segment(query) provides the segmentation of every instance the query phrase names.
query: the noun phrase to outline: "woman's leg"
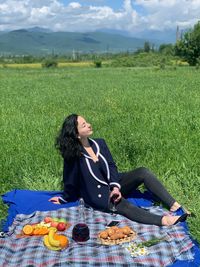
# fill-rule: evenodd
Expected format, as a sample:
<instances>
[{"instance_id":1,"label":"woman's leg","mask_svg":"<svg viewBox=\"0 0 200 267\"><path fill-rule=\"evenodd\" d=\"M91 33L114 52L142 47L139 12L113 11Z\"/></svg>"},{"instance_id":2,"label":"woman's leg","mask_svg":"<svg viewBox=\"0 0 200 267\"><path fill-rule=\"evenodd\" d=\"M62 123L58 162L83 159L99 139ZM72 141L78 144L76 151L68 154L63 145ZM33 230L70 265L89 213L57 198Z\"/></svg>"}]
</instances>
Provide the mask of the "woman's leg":
<instances>
[{"instance_id":1,"label":"woman's leg","mask_svg":"<svg viewBox=\"0 0 200 267\"><path fill-rule=\"evenodd\" d=\"M127 200L123 198L122 198L119 203L116 204L117 213L124 216L133 221L140 223L147 224L151 224L161 226L162 224L162 216L156 215L134 205Z\"/></svg>"},{"instance_id":2,"label":"woman's leg","mask_svg":"<svg viewBox=\"0 0 200 267\"><path fill-rule=\"evenodd\" d=\"M175 200L169 193L162 184L156 177L153 173L146 168L142 167L141 167L132 171L120 174L120 178L121 190L123 196L126 196L139 186L139 185L144 184L147 189L149 190L156 196L164 203L170 207L172 207L175 202Z\"/></svg>"},{"instance_id":3,"label":"woman's leg","mask_svg":"<svg viewBox=\"0 0 200 267\"><path fill-rule=\"evenodd\" d=\"M117 213L126 217L131 220L139 223L155 225L160 226L169 226L174 224L177 223L177 220L180 220L180 216L173 216L169 215L165 216L156 215L136 206L135 206L127 200L123 198L122 198L119 203L116 204ZM184 220L186 219L185 217Z\"/></svg>"}]
</instances>

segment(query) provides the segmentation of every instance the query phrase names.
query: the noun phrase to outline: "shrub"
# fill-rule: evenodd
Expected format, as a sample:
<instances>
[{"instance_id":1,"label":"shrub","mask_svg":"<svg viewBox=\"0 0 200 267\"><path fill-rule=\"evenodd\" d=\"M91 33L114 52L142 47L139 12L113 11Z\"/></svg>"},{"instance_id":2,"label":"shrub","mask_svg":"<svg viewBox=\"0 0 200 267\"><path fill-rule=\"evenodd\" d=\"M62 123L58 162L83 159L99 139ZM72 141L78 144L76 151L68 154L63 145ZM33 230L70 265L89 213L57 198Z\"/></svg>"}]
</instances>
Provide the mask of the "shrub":
<instances>
[{"instance_id":1,"label":"shrub","mask_svg":"<svg viewBox=\"0 0 200 267\"><path fill-rule=\"evenodd\" d=\"M54 68L58 66L58 62L54 60L50 59L45 60L42 64L42 67L45 68Z\"/></svg>"},{"instance_id":2,"label":"shrub","mask_svg":"<svg viewBox=\"0 0 200 267\"><path fill-rule=\"evenodd\" d=\"M98 60L94 61L94 63L96 68L101 68L102 66L102 61Z\"/></svg>"},{"instance_id":3,"label":"shrub","mask_svg":"<svg viewBox=\"0 0 200 267\"><path fill-rule=\"evenodd\" d=\"M199 69L200 67L200 56L197 60L196 65L195 64L196 69Z\"/></svg>"},{"instance_id":4,"label":"shrub","mask_svg":"<svg viewBox=\"0 0 200 267\"><path fill-rule=\"evenodd\" d=\"M162 58L160 62L160 69L165 69L165 62L166 62L165 58Z\"/></svg>"}]
</instances>

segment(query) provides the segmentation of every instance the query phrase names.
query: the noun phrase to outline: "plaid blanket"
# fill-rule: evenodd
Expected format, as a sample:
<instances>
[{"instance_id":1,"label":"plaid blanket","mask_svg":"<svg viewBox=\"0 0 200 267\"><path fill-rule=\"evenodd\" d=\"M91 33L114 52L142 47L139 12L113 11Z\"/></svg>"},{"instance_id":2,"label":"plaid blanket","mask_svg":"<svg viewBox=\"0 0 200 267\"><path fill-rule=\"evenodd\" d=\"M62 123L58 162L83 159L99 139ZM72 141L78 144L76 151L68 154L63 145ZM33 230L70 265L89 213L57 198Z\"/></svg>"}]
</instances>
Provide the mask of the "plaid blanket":
<instances>
[{"instance_id":1,"label":"plaid blanket","mask_svg":"<svg viewBox=\"0 0 200 267\"><path fill-rule=\"evenodd\" d=\"M38 211L30 215L25 215L21 214L17 215L15 220L9 230L7 238L0 239L0 267L14 267L18 266L35 267L68 266L83 267L88 265L93 267L97 266L102 267L114 266L118 267L127 266L136 267L147 266L158 267L170 265L177 259L182 260L193 260L191 249L193 245L192 241L185 231L181 224L170 227L161 227L136 223L120 215L113 215L97 211L90 209L86 209L86 221L90 230L90 239L83 245L77 244L71 237L73 227L78 221L78 214L77 207L73 207L67 209L63 208L53 211ZM119 245L111 246L105 246L98 243L97 239L97 235L101 230L105 229L106 224L114 219L120 221L120 226L128 225L134 229L138 235L135 241L139 243L154 238L168 237L168 238L149 248L149 254L144 256L139 256L134 258L130 256L126 249ZM46 216L67 218L72 225L65 233L70 238L70 246L62 251L49 251L43 244L43 237L37 236L22 238L15 237L21 232L23 225L30 223L30 224L42 221ZM151 212L162 213L161 209L152 208Z\"/></svg>"}]
</instances>

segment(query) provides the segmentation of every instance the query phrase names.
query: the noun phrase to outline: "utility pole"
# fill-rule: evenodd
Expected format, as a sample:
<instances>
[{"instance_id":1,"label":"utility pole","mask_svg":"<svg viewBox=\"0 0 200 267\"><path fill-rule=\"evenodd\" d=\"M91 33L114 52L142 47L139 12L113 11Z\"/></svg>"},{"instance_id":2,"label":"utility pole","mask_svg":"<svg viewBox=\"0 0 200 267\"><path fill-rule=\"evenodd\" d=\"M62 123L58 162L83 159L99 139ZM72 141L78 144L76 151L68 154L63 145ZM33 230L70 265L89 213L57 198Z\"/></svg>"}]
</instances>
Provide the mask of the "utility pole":
<instances>
[{"instance_id":1,"label":"utility pole","mask_svg":"<svg viewBox=\"0 0 200 267\"><path fill-rule=\"evenodd\" d=\"M76 59L76 54L74 49L73 48L72 55L72 60L75 61Z\"/></svg>"},{"instance_id":2,"label":"utility pole","mask_svg":"<svg viewBox=\"0 0 200 267\"><path fill-rule=\"evenodd\" d=\"M177 26L176 35L176 42L180 40L180 33L179 26Z\"/></svg>"}]
</instances>

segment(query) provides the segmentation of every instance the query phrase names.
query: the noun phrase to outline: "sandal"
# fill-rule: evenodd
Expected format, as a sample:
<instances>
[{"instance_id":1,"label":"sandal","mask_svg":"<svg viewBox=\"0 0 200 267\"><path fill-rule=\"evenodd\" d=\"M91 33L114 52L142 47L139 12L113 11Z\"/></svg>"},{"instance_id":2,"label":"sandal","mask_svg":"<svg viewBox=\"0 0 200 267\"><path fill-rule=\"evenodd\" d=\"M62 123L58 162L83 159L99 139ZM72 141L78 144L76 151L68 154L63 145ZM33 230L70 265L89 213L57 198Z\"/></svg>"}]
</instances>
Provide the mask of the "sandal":
<instances>
[{"instance_id":1,"label":"sandal","mask_svg":"<svg viewBox=\"0 0 200 267\"><path fill-rule=\"evenodd\" d=\"M186 214L187 214L188 217L196 217L196 215L192 212L187 210L184 206L180 206L175 212L183 210L182 211Z\"/></svg>"},{"instance_id":2,"label":"sandal","mask_svg":"<svg viewBox=\"0 0 200 267\"><path fill-rule=\"evenodd\" d=\"M187 219L188 215L189 214L185 213L183 214L177 219L173 225L175 225L180 222L183 222Z\"/></svg>"}]
</instances>

